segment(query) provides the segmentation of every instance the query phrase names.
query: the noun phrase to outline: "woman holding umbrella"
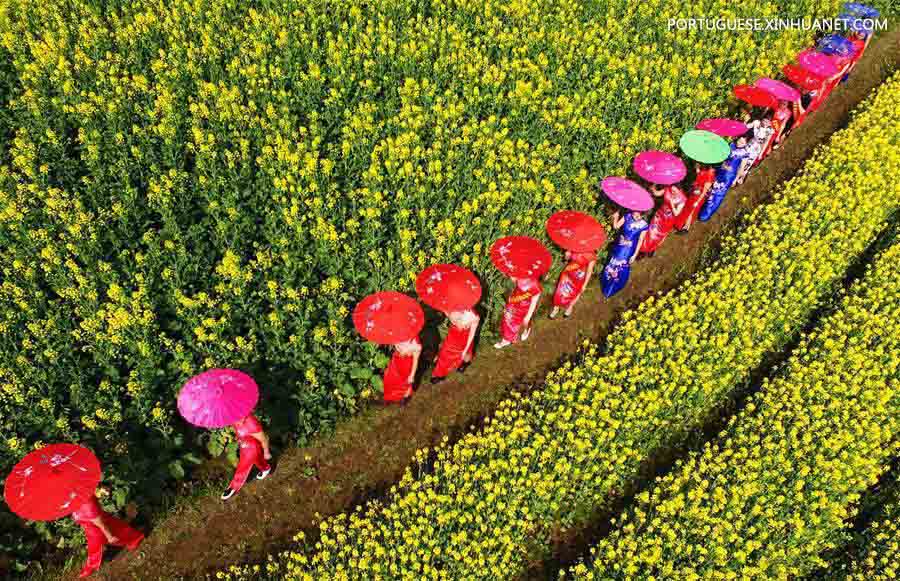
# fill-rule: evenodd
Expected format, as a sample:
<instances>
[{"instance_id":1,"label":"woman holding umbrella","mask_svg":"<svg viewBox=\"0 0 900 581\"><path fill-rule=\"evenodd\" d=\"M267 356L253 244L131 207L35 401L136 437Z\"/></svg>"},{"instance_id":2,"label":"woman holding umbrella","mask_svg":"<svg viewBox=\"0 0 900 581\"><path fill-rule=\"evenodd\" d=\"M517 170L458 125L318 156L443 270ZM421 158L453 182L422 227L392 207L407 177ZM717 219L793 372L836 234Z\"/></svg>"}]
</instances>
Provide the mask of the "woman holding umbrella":
<instances>
[{"instance_id":1,"label":"woman holding umbrella","mask_svg":"<svg viewBox=\"0 0 900 581\"><path fill-rule=\"evenodd\" d=\"M554 295L550 319L556 319L560 309L564 309L564 317L569 318L574 307L582 295L593 272L597 259L597 251L606 240L606 233L601 224L594 218L584 213L573 211L561 211L552 215L545 224L549 237L557 244L566 250L565 255L568 263L560 275Z\"/></svg>"},{"instance_id":2,"label":"woman holding umbrella","mask_svg":"<svg viewBox=\"0 0 900 581\"><path fill-rule=\"evenodd\" d=\"M435 384L443 380L453 371L463 372L473 359L474 341L480 318L473 308L481 298L481 285L474 273L460 266L451 264L435 264L421 272L416 281L416 290L421 300L433 308L446 314L450 323L449 331L439 350L430 383Z\"/></svg>"},{"instance_id":3,"label":"woman holding umbrella","mask_svg":"<svg viewBox=\"0 0 900 581\"><path fill-rule=\"evenodd\" d=\"M411 397L422 349L422 345L418 336L424 324L424 313L420 305L413 299L402 293L394 291L382 291L367 296L357 305L352 316L355 328L365 339L380 344L393 346L392 356L383 376L383 392L384 404L406 404Z\"/></svg>"},{"instance_id":4,"label":"woman holding umbrella","mask_svg":"<svg viewBox=\"0 0 900 581\"><path fill-rule=\"evenodd\" d=\"M649 226L641 212L651 209L654 205L651 195L637 183L621 177L606 177L601 184L601 188L610 200L631 212L622 217L617 210L613 216L613 227L620 231L611 252L609 261L601 274L602 290L605 297L610 298L625 287L630 277L630 269L641 247Z\"/></svg>"},{"instance_id":5,"label":"woman holding umbrella","mask_svg":"<svg viewBox=\"0 0 900 581\"><path fill-rule=\"evenodd\" d=\"M736 141L731 144L729 157L715 169L715 180L703 205L698 216L699 220L705 222L711 218L721 205L727 193L735 182L738 175L750 166L748 142L746 135L748 128L743 122L727 119L711 119L699 123L697 128L708 130L722 137L737 137Z\"/></svg>"},{"instance_id":6,"label":"woman holding umbrella","mask_svg":"<svg viewBox=\"0 0 900 581\"><path fill-rule=\"evenodd\" d=\"M652 184L651 193L656 197L662 197L662 203L655 212L640 247L640 252L647 257L652 256L674 228L676 219L683 209L687 198L681 189L675 184L683 180L687 172L687 168L681 159L671 153L653 150L643 152L634 157L633 168L638 175Z\"/></svg>"},{"instance_id":7,"label":"woman holding umbrella","mask_svg":"<svg viewBox=\"0 0 900 581\"><path fill-rule=\"evenodd\" d=\"M495 348L501 349L515 342L527 340L530 335L533 317L539 303L542 292L540 279L552 266L552 256L547 248L536 239L525 236L510 236L496 240L491 249L491 258L496 267L514 282L515 288L509 297L506 304L501 322L501 341L495 344Z\"/></svg>"},{"instance_id":8,"label":"woman holding umbrella","mask_svg":"<svg viewBox=\"0 0 900 581\"><path fill-rule=\"evenodd\" d=\"M229 485L221 495L221 500L228 500L243 487L254 466L258 469L257 479L262 480L271 473L269 440L260 422L252 412L258 402L259 396L258 386L251 376L235 369L211 369L193 377L186 382L179 393L177 403L179 412L186 421L193 425L210 429L218 429L230 426L235 430L239 447L239 458L235 473Z\"/></svg>"},{"instance_id":9,"label":"woman holding umbrella","mask_svg":"<svg viewBox=\"0 0 900 581\"><path fill-rule=\"evenodd\" d=\"M766 157L771 150L777 148L786 136L788 127L793 117L793 103L801 101L801 94L793 87L775 79L763 78L756 81L755 86L770 93L778 102L772 117L772 124L773 132L764 147L761 157Z\"/></svg>"},{"instance_id":10,"label":"woman holding umbrella","mask_svg":"<svg viewBox=\"0 0 900 581\"><path fill-rule=\"evenodd\" d=\"M793 122L792 129L795 129L801 125L812 111L811 104L817 100L819 93L822 91L825 80L797 65L789 64L784 66L782 70L787 79L791 81L798 89L801 94L801 98L792 103L793 112Z\"/></svg>"},{"instance_id":11,"label":"woman holding umbrella","mask_svg":"<svg viewBox=\"0 0 900 581\"><path fill-rule=\"evenodd\" d=\"M729 156L730 150L728 143L721 137L709 131L695 129L685 133L680 140L680 147L687 156L695 161L696 175L692 188L682 211L676 218L675 227L682 233L687 233L697 218L709 192L715 181L716 172L713 166L719 164Z\"/></svg>"},{"instance_id":12,"label":"woman holding umbrella","mask_svg":"<svg viewBox=\"0 0 900 581\"><path fill-rule=\"evenodd\" d=\"M15 513L28 520L51 521L70 515L83 529L87 543L88 559L80 573L80 578L88 577L98 570L102 563L104 547L108 545L122 546L132 551L138 548L145 536L125 522L105 512L97 501L96 490L102 476L99 460L89 449L73 444L64 443L47 445L26 455L14 468L5 481L4 497L10 509Z\"/></svg>"},{"instance_id":13,"label":"woman holding umbrella","mask_svg":"<svg viewBox=\"0 0 900 581\"><path fill-rule=\"evenodd\" d=\"M758 165L768 153L768 145L774 137L775 131L772 120L764 115L761 119L750 121L747 125L754 129L754 136L752 140L755 146L753 150L758 149L757 155L751 160L753 166ZM756 86L744 85L738 85L733 88L736 97L751 106L773 111L778 105L778 100L769 92Z\"/></svg>"}]
</instances>

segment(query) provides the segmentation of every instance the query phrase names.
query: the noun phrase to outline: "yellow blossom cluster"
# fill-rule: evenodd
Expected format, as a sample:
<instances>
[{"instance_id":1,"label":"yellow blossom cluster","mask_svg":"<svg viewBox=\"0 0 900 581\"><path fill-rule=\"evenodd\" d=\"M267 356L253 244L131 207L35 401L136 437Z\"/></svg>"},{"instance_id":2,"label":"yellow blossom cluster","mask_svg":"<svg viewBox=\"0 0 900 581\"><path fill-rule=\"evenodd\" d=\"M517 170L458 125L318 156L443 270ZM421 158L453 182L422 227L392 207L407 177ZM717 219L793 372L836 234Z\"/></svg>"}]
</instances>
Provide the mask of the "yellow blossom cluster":
<instances>
[{"instance_id":1,"label":"yellow blossom cluster","mask_svg":"<svg viewBox=\"0 0 900 581\"><path fill-rule=\"evenodd\" d=\"M573 567L571 578L587 581L606 579L795 579L827 565L822 554L837 547L835 540L848 528L859 498L875 483L900 451L900 300L900 242L878 257L862 280L853 286L840 306L800 343L778 377L766 381L742 412L732 418L721 436L677 465L674 471L638 497L637 503L618 520L613 533L591 549L592 562ZM900 550L894 537L894 556Z\"/></svg>"},{"instance_id":2,"label":"yellow blossom cluster","mask_svg":"<svg viewBox=\"0 0 900 581\"><path fill-rule=\"evenodd\" d=\"M417 461L385 499L322 521L317 538L270 559L266 566L270 579L517 579L533 554L550 546L552 527L568 527L584 512L601 506L640 474L642 465L661 448L678 441L723 403L773 351L781 350L831 294L850 266L888 225L900 206L900 77L897 73L857 112L849 126L816 151L801 173L779 188L773 202L752 212L743 230L726 239L719 259L675 291L643 303L609 336L606 348L589 347L582 360L551 373L540 390L504 401L481 430L417 455ZM874 341L880 331L896 339L898 326L890 318L865 331L834 324L848 336L844 348L854 347L848 365L859 365L863 380L851 388L860 392L860 421L827 443L872 452L873 461L859 454L859 474L849 474L847 485L871 481L879 457L872 445L876 440L888 452L893 423L873 421L889 413L888 401L880 398L891 389L879 390L886 373L896 374L898 360ZM895 320L897 287L883 266L866 300L885 307ZM219 574L224 580L259 578L263 575L238 566ZM814 430L790 431L797 446L814 436ZM794 498L806 492L802 486L774 492ZM819 394L829 382L817 375L810 391ZM810 496L811 506L831 507L829 499ZM857 298L847 312L861 312L866 306ZM844 428L840 414L822 421ZM838 336L827 349L839 350ZM869 350L856 350L857 340ZM797 518L790 526L804 526Z\"/></svg>"}]
</instances>

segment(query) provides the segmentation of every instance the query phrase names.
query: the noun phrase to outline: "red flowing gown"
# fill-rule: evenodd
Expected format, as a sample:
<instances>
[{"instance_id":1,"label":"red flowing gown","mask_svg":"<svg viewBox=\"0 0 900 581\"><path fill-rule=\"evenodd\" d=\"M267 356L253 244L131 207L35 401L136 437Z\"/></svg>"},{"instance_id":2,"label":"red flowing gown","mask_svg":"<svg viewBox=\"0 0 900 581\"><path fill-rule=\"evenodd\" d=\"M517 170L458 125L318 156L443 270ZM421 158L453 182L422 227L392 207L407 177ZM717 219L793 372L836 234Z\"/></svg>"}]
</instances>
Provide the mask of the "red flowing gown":
<instances>
[{"instance_id":1,"label":"red flowing gown","mask_svg":"<svg viewBox=\"0 0 900 581\"><path fill-rule=\"evenodd\" d=\"M397 402L401 401L412 394L412 383L409 379L414 364L415 356L411 354L403 354L395 349L383 377L384 401L391 402ZM417 337L414 341L421 350L421 344Z\"/></svg>"},{"instance_id":2,"label":"red flowing gown","mask_svg":"<svg viewBox=\"0 0 900 581\"><path fill-rule=\"evenodd\" d=\"M674 208L685 204L687 199L682 190L675 185L665 187L662 197L662 204L655 213L643 241L640 251L647 254L655 252L675 227L677 219Z\"/></svg>"},{"instance_id":3,"label":"red flowing gown","mask_svg":"<svg viewBox=\"0 0 900 581\"><path fill-rule=\"evenodd\" d=\"M123 521L105 512L100 505L96 498L92 498L72 513L73 520L82 527L86 538L88 555L87 562L82 571L83 576L89 574L99 569L102 563L104 547L109 544L125 547L129 550L135 550L144 539L144 535ZM103 523L117 539L114 543L110 543L101 529L91 521L99 518Z\"/></svg>"},{"instance_id":4,"label":"red flowing gown","mask_svg":"<svg viewBox=\"0 0 900 581\"><path fill-rule=\"evenodd\" d=\"M251 435L263 431L262 425L254 415L251 414L233 425L237 434L239 445L239 459L234 476L229 487L236 492L240 490L245 483L253 467L256 466L259 471L263 472L270 469L270 465L265 459L261 442Z\"/></svg>"},{"instance_id":5,"label":"red flowing gown","mask_svg":"<svg viewBox=\"0 0 900 581\"><path fill-rule=\"evenodd\" d=\"M597 255L593 252L586 252L584 253L572 253L569 262L560 275L554 296L553 302L554 306L566 308L571 305L580 294L584 288L587 282L587 271L590 263L597 260Z\"/></svg>"},{"instance_id":6,"label":"red flowing gown","mask_svg":"<svg viewBox=\"0 0 900 581\"><path fill-rule=\"evenodd\" d=\"M675 227L682 231L690 221L691 224L696 221L698 215L707 197L708 188L715 180L715 169L712 167L706 167L699 171L692 186L692 192L687 198L684 207L679 215L675 219Z\"/></svg>"},{"instance_id":7,"label":"red flowing gown","mask_svg":"<svg viewBox=\"0 0 900 581\"><path fill-rule=\"evenodd\" d=\"M542 290L540 282L536 279L519 279L517 286L508 299L501 322L501 334L504 340L514 343L519 341L519 335L529 311L534 298L541 296Z\"/></svg>"},{"instance_id":8,"label":"red flowing gown","mask_svg":"<svg viewBox=\"0 0 900 581\"><path fill-rule=\"evenodd\" d=\"M471 325L464 328L451 324L447 335L440 348L435 368L432 373L432 377L445 377L460 367L464 361L471 361L473 356L474 342L466 348L471 330ZM472 325L477 325L478 317L473 311L469 311L471 315Z\"/></svg>"}]
</instances>

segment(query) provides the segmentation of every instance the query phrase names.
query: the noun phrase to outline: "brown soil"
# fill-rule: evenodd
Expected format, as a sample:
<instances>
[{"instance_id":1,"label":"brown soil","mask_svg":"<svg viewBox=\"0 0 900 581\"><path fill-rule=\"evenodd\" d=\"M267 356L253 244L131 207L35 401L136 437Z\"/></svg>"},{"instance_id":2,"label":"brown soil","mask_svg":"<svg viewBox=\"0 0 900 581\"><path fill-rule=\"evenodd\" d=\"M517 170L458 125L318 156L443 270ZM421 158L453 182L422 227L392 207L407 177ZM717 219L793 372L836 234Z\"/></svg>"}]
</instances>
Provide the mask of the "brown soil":
<instances>
[{"instance_id":1,"label":"brown soil","mask_svg":"<svg viewBox=\"0 0 900 581\"><path fill-rule=\"evenodd\" d=\"M401 477L417 449L439 443L446 436L452 440L483 420L510 391L540 382L547 372L575 353L584 339L602 340L619 315L650 296L670 290L692 274L713 250L714 239L738 214L768 199L775 185L795 172L816 145L845 123L849 112L900 62L900 29L878 36L849 80L828 101L750 176L746 183L732 191L715 217L708 223L698 223L688 236L672 236L653 258L636 263L629 286L611 300L604 300L596 282L587 290L570 320L548 321L544 306L530 341L498 351L484 344L473 365L462 376L457 375L435 387L425 382L405 408L370 408L341 424L334 433L307 447L281 451L275 473L265 482L251 481L240 494L225 504L213 494L185 504L156 522L138 554L122 554L106 564L96 578L106 580L191 578L211 573L229 565L264 559L266 555L287 547L298 530L312 530L321 516L343 512L384 492ZM222 469L222 484L227 483L227 472Z\"/></svg>"}]
</instances>

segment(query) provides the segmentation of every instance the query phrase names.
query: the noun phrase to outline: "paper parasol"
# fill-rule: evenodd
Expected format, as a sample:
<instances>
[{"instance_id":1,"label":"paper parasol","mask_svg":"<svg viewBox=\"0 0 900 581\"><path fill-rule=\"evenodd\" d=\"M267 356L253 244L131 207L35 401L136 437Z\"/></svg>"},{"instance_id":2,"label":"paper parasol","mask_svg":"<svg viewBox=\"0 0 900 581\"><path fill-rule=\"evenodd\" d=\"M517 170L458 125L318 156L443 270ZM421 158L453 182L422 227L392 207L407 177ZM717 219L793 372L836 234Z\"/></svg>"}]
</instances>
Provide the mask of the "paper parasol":
<instances>
[{"instance_id":1,"label":"paper parasol","mask_svg":"<svg viewBox=\"0 0 900 581\"><path fill-rule=\"evenodd\" d=\"M769 78L760 78L755 82L755 86L760 88L768 92L778 99L791 102L799 100L801 96L800 92L793 87L783 82Z\"/></svg>"},{"instance_id":2,"label":"paper parasol","mask_svg":"<svg viewBox=\"0 0 900 581\"><path fill-rule=\"evenodd\" d=\"M352 317L356 330L366 339L375 343L386 345L397 344L417 337L424 325L424 311L417 301L405 294L394 291L381 291L369 295L359 302L354 310Z\"/></svg>"},{"instance_id":3,"label":"paper parasol","mask_svg":"<svg viewBox=\"0 0 900 581\"><path fill-rule=\"evenodd\" d=\"M180 414L185 420L193 425L206 428L221 428L232 424L242 419L252 412L258 402L259 392L256 382L248 374L232 369L211 369L197 375L188 380L178 394L177 406Z\"/></svg>"},{"instance_id":4,"label":"paper parasol","mask_svg":"<svg viewBox=\"0 0 900 581\"><path fill-rule=\"evenodd\" d=\"M775 108L778 104L774 96L767 91L760 88L749 85L736 85L733 90L736 97L741 100L755 107Z\"/></svg>"},{"instance_id":5,"label":"paper parasol","mask_svg":"<svg viewBox=\"0 0 900 581\"><path fill-rule=\"evenodd\" d=\"M683 161L677 156L667 152L654 150L640 152L633 161L633 168L640 177L652 183L662 185L671 185L684 179L687 169Z\"/></svg>"},{"instance_id":6,"label":"paper parasol","mask_svg":"<svg viewBox=\"0 0 900 581\"><path fill-rule=\"evenodd\" d=\"M839 70L832 59L827 55L815 51L808 48L797 55L797 61L803 68L817 76L825 78L829 78L837 74Z\"/></svg>"},{"instance_id":7,"label":"paper parasol","mask_svg":"<svg viewBox=\"0 0 900 581\"><path fill-rule=\"evenodd\" d=\"M654 204L653 199L649 192L641 186L631 180L625 178L614 176L603 178L600 186L608 198L620 206L629 210L642 212L653 208Z\"/></svg>"},{"instance_id":8,"label":"paper parasol","mask_svg":"<svg viewBox=\"0 0 900 581\"><path fill-rule=\"evenodd\" d=\"M13 512L26 519L40 521L52 521L69 515L93 496L102 476L100 462L91 450L75 444L63 443L48 445L31 452L19 461L5 481L4 496L9 507Z\"/></svg>"},{"instance_id":9,"label":"paper parasol","mask_svg":"<svg viewBox=\"0 0 900 581\"><path fill-rule=\"evenodd\" d=\"M711 118L700 121L695 128L699 130L703 130L711 132L722 137L737 137L746 133L750 129L747 125L741 121L724 118Z\"/></svg>"},{"instance_id":10,"label":"paper parasol","mask_svg":"<svg viewBox=\"0 0 900 581\"><path fill-rule=\"evenodd\" d=\"M852 42L843 36L836 34L832 34L821 38L817 45L818 51L827 55L835 55L843 57L852 57L855 52L855 48Z\"/></svg>"},{"instance_id":11,"label":"paper parasol","mask_svg":"<svg viewBox=\"0 0 900 581\"><path fill-rule=\"evenodd\" d=\"M470 309L480 301L482 289L478 279L469 269L453 264L435 264L422 271L416 279L416 290L421 300L433 308L446 313Z\"/></svg>"},{"instance_id":12,"label":"paper parasol","mask_svg":"<svg viewBox=\"0 0 900 581\"><path fill-rule=\"evenodd\" d=\"M538 278L548 271L552 264L552 256L549 250L539 241L533 238L525 236L508 236L495 241L490 252L491 260L498 269L506 275L512 278Z\"/></svg>"},{"instance_id":13,"label":"paper parasol","mask_svg":"<svg viewBox=\"0 0 900 581\"><path fill-rule=\"evenodd\" d=\"M729 156L731 151L728 142L721 137L711 132L702 130L690 130L683 135L680 140L680 146L682 150L687 156L696 161L707 164L717 164L722 162Z\"/></svg>"},{"instance_id":14,"label":"paper parasol","mask_svg":"<svg viewBox=\"0 0 900 581\"><path fill-rule=\"evenodd\" d=\"M567 250L575 252L593 252L600 248L606 241L606 234L602 225L592 216L576 211L565 210L554 213L547 221L546 226L549 237L558 245Z\"/></svg>"},{"instance_id":15,"label":"paper parasol","mask_svg":"<svg viewBox=\"0 0 900 581\"><path fill-rule=\"evenodd\" d=\"M858 18L867 18L872 19L880 17L880 12L874 8L861 3L851 2L843 4L843 10L852 16Z\"/></svg>"},{"instance_id":16,"label":"paper parasol","mask_svg":"<svg viewBox=\"0 0 900 581\"><path fill-rule=\"evenodd\" d=\"M782 70L786 77L793 83L805 91L812 91L817 90L824 84L824 79L797 65L790 64L783 66Z\"/></svg>"}]
</instances>

